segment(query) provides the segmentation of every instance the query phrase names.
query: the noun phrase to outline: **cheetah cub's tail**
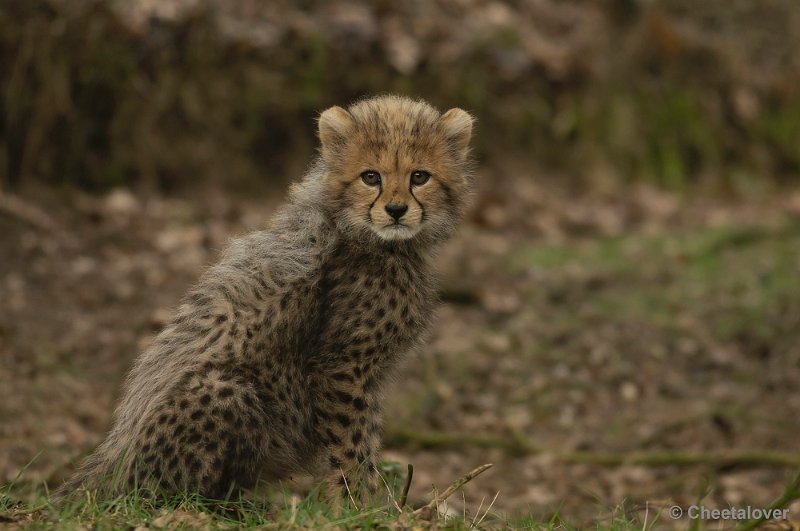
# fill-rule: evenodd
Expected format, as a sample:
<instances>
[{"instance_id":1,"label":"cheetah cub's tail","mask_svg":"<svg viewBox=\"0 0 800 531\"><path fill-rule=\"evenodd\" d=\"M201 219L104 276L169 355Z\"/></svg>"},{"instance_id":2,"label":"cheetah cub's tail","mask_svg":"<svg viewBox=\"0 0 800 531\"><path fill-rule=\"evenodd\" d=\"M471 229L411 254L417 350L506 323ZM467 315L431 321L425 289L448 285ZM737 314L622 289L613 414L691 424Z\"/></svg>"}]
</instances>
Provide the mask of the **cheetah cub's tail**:
<instances>
[{"instance_id":1,"label":"cheetah cub's tail","mask_svg":"<svg viewBox=\"0 0 800 531\"><path fill-rule=\"evenodd\" d=\"M95 450L93 454L84 461L75 473L60 486L53 495L53 501L58 507L73 499L85 490L105 489L114 490L128 477L125 472L123 455L119 452L113 452L114 445L109 444L110 439L108 439Z\"/></svg>"}]
</instances>

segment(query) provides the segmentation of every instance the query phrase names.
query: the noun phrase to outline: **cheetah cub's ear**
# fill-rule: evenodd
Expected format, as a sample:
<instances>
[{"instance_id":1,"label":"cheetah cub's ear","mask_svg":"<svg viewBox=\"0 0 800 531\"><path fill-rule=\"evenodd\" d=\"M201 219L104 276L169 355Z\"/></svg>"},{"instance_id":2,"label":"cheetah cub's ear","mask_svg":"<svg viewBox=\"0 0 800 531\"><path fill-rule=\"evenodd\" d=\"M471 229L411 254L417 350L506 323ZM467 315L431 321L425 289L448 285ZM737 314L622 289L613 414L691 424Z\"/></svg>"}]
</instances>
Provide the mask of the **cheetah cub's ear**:
<instances>
[{"instance_id":1,"label":"cheetah cub's ear","mask_svg":"<svg viewBox=\"0 0 800 531\"><path fill-rule=\"evenodd\" d=\"M318 119L319 135L321 141L323 158L327 161L330 161L331 157L339 148L345 144L354 124L352 115L344 109L338 106L333 106L323 112Z\"/></svg>"},{"instance_id":2,"label":"cheetah cub's ear","mask_svg":"<svg viewBox=\"0 0 800 531\"><path fill-rule=\"evenodd\" d=\"M464 157L466 156L471 136L474 118L465 111L459 108L452 108L440 117L439 122L446 138L451 144L459 156Z\"/></svg>"}]
</instances>

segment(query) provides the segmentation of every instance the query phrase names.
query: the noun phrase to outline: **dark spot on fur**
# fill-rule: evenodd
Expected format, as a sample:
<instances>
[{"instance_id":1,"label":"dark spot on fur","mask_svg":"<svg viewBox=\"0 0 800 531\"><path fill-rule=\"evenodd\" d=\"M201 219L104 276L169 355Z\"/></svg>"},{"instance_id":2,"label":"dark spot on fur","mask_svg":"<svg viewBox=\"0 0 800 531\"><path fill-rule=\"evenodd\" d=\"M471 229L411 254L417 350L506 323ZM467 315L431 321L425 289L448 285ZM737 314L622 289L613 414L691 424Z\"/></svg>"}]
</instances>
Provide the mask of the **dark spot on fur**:
<instances>
[{"instance_id":1,"label":"dark spot on fur","mask_svg":"<svg viewBox=\"0 0 800 531\"><path fill-rule=\"evenodd\" d=\"M353 399L353 398L349 393L342 391L337 390L336 395L339 401L346 404L346 403L350 403Z\"/></svg>"},{"instance_id":2,"label":"dark spot on fur","mask_svg":"<svg viewBox=\"0 0 800 531\"><path fill-rule=\"evenodd\" d=\"M254 402L252 398L249 394L245 394L242 399L246 406L250 407L251 408L254 406Z\"/></svg>"},{"instance_id":3,"label":"dark spot on fur","mask_svg":"<svg viewBox=\"0 0 800 531\"><path fill-rule=\"evenodd\" d=\"M335 445L340 445L341 443L341 439L329 429L325 431L327 436L328 442L329 442Z\"/></svg>"},{"instance_id":4,"label":"dark spot on fur","mask_svg":"<svg viewBox=\"0 0 800 531\"><path fill-rule=\"evenodd\" d=\"M219 389L218 393L218 397L221 399L227 398L233 395L234 393L233 389L230 387L223 387Z\"/></svg>"},{"instance_id":5,"label":"dark spot on fur","mask_svg":"<svg viewBox=\"0 0 800 531\"><path fill-rule=\"evenodd\" d=\"M366 404L362 397L357 397L353 399L353 404L354 406L357 410L362 411L366 408Z\"/></svg>"},{"instance_id":6,"label":"dark spot on fur","mask_svg":"<svg viewBox=\"0 0 800 531\"><path fill-rule=\"evenodd\" d=\"M336 420L340 425L344 427L348 427L351 423L351 419L347 415L339 413L335 415Z\"/></svg>"},{"instance_id":7,"label":"dark spot on fur","mask_svg":"<svg viewBox=\"0 0 800 531\"><path fill-rule=\"evenodd\" d=\"M211 400L211 396L208 394L204 394L200 399L200 401L201 405L205 405L204 406L209 404Z\"/></svg>"},{"instance_id":8,"label":"dark spot on fur","mask_svg":"<svg viewBox=\"0 0 800 531\"><path fill-rule=\"evenodd\" d=\"M193 412L189 417L193 420L197 420L201 419L204 415L203 411L198 409Z\"/></svg>"},{"instance_id":9,"label":"dark spot on fur","mask_svg":"<svg viewBox=\"0 0 800 531\"><path fill-rule=\"evenodd\" d=\"M225 330L219 330L218 332L207 341L205 348L207 348L215 344L221 337L224 331Z\"/></svg>"}]
</instances>

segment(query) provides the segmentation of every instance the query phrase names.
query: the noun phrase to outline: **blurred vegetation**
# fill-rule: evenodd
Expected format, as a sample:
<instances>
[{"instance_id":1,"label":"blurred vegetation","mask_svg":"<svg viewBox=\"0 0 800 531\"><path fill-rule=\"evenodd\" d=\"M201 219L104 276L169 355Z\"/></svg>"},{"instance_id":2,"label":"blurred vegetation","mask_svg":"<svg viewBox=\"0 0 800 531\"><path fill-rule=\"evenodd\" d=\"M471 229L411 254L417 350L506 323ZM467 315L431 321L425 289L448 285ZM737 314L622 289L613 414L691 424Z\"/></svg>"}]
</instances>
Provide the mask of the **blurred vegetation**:
<instances>
[{"instance_id":1,"label":"blurred vegetation","mask_svg":"<svg viewBox=\"0 0 800 531\"><path fill-rule=\"evenodd\" d=\"M510 16L450 45L459 51L446 60L433 53L437 29L421 37L408 28L419 57L415 61L388 60L382 29L355 47L320 27L282 27L280 37L267 44L221 31L217 12L199 10L174 19L153 18L137 28L108 2L12 0L0 3L0 183L15 189L29 181L69 184L96 191L123 184L155 191L200 183L246 188L257 182L286 181L303 170L314 148L314 117L324 107L374 93L393 92L426 98L441 107L464 106L479 117L476 151L485 162L501 165L509 159L574 180L579 185L643 180L678 191L697 186L750 194L770 185L797 183L800 167L800 63L771 44L774 40L790 51L800 31L791 15L793 0L776 1L759 9L761 30L755 33L753 13L740 9L741 3L615 0L596 3L576 1L557 8L600 13L601 19L584 19L585 33L561 54L537 53L524 24L515 25L516 2L503 8ZM375 1L372 14L380 21L402 8ZM308 9L325 15L323 2L304 2ZM479 10L487 4L476 0L465 4ZM459 34L459 27L439 39Z\"/></svg>"}]
</instances>

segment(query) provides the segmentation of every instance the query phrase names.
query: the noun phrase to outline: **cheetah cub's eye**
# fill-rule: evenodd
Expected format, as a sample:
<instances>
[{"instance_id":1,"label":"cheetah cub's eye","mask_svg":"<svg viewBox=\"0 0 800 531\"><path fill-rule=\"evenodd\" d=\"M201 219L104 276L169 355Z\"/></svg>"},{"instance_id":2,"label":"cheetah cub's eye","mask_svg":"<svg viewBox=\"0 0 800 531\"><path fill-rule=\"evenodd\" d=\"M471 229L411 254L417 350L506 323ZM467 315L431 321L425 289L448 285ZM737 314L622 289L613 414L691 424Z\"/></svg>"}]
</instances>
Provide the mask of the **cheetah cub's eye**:
<instances>
[{"instance_id":1,"label":"cheetah cub's eye","mask_svg":"<svg viewBox=\"0 0 800 531\"><path fill-rule=\"evenodd\" d=\"M411 173L411 184L415 186L420 186L426 183L430 178L429 172L422 170L418 170Z\"/></svg>"},{"instance_id":2,"label":"cheetah cub's eye","mask_svg":"<svg viewBox=\"0 0 800 531\"><path fill-rule=\"evenodd\" d=\"M379 173L375 171L369 170L361 173L361 178L364 183L369 186L378 186L381 182L381 177Z\"/></svg>"}]
</instances>

